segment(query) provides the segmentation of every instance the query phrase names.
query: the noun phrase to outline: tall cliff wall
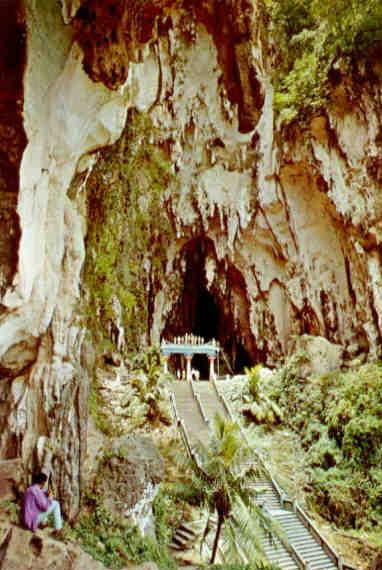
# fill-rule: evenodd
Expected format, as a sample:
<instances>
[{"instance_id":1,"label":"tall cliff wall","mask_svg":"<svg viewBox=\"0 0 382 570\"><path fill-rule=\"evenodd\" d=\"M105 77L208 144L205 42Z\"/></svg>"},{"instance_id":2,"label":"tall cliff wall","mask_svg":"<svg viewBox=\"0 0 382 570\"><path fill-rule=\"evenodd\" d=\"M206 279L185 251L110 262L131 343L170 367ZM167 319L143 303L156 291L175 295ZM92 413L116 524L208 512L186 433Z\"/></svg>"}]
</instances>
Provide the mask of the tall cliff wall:
<instances>
[{"instance_id":1,"label":"tall cliff wall","mask_svg":"<svg viewBox=\"0 0 382 570\"><path fill-rule=\"evenodd\" d=\"M344 346L349 356L364 352L373 358L380 356L382 315L380 242L381 236L381 150L380 123L381 67L373 64L373 82L367 72L359 78L356 104L353 84L347 77L338 78L330 105L302 127L280 128L274 115L270 74L272 52L260 5L248 0L217 2L115 2L111 0L63 2L63 12L41 0L15 12L13 25L26 25L26 64L23 86L18 75L12 90L24 99L23 118L15 107L12 123L17 128L19 144L13 158L0 157L13 163L0 189L14 202L11 225L6 222L6 248L0 242L1 282L0 345L1 458L22 457L28 471L39 461L55 467L55 484L71 517L77 512L86 435L86 400L92 361L84 304L87 294L82 272L85 256L99 256L99 249L85 240L97 223L91 189L93 184L107 192L120 177L123 161L114 159L135 152L132 142L158 149L172 176L145 176L142 185L148 196L156 183L158 204L167 215L171 228L161 249L160 271L155 243L161 239L161 226L150 225L153 234L139 260L142 270L142 292L138 303L147 303L147 321L139 332L151 340L189 330L219 337L236 368L261 360L273 365L286 353L292 334L321 335ZM133 116L132 108L150 121L138 140L125 135ZM133 242L120 236L117 265L130 264ZM138 315L120 299L126 335ZM137 204L154 218L143 193ZM131 218L124 231L133 234ZM150 157L144 158L145 167L150 168ZM95 180L98 164L102 177Z\"/></svg>"}]
</instances>

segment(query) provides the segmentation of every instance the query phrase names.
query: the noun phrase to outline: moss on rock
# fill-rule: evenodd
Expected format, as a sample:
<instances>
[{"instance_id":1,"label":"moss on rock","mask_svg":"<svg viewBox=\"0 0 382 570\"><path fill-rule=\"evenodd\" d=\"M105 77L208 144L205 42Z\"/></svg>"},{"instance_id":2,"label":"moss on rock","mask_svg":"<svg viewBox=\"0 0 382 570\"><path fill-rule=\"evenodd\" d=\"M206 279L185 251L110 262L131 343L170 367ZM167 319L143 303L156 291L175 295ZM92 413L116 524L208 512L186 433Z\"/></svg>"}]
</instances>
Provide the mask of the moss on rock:
<instances>
[{"instance_id":1,"label":"moss on rock","mask_svg":"<svg viewBox=\"0 0 382 570\"><path fill-rule=\"evenodd\" d=\"M156 133L148 116L131 111L123 134L117 143L103 151L87 181L88 232L86 242L86 259L84 277L87 293L88 321L99 340L115 342L115 322L119 320L126 333L126 349L135 352L146 338L150 322L150 307L165 269L167 247L174 234L167 208L167 190L174 187L174 179L166 153L156 142Z\"/></svg>"}]
</instances>

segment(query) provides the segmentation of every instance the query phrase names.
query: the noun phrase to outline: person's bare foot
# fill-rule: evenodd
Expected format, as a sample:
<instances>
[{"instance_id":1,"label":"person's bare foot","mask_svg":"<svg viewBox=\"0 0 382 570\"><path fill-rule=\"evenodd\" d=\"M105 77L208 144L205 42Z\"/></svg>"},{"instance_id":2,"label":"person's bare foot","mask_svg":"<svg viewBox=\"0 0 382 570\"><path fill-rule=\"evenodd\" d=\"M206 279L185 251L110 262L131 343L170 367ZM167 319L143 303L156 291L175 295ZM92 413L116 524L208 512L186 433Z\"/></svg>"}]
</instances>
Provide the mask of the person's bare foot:
<instances>
[{"instance_id":1,"label":"person's bare foot","mask_svg":"<svg viewBox=\"0 0 382 570\"><path fill-rule=\"evenodd\" d=\"M54 529L51 534L52 537L57 539L63 536L63 532L62 529Z\"/></svg>"}]
</instances>

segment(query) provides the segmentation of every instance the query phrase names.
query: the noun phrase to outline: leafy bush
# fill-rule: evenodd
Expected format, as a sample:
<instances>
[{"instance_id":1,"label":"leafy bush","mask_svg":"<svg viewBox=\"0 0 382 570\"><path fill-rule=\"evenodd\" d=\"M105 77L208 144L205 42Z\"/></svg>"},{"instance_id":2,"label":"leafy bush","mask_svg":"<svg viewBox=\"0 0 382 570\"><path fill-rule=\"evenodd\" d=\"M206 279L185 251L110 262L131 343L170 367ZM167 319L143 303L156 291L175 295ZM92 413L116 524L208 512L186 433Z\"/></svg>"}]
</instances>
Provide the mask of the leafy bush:
<instances>
[{"instance_id":1,"label":"leafy bush","mask_svg":"<svg viewBox=\"0 0 382 570\"><path fill-rule=\"evenodd\" d=\"M299 372L307 356L294 355L280 371L273 376L273 383L269 390L283 410L286 423L300 435L302 444L307 452L307 461L311 468L310 495L311 504L330 521L347 528L370 528L382 525L382 366L378 364L365 364L358 369L344 372L338 371L320 376L305 378L301 377Z\"/></svg>"},{"instance_id":2,"label":"leafy bush","mask_svg":"<svg viewBox=\"0 0 382 570\"><path fill-rule=\"evenodd\" d=\"M17 502L7 499L0 501L0 513L2 512L6 514L9 518L10 521L14 524L16 524L20 522L20 506Z\"/></svg>"},{"instance_id":3,"label":"leafy bush","mask_svg":"<svg viewBox=\"0 0 382 570\"><path fill-rule=\"evenodd\" d=\"M264 0L269 16L269 25L278 46L278 54L274 79L275 87L275 106L285 123L301 117L323 105L330 93L330 72L335 67L340 67L348 73L360 59L367 57L373 47L382 40L382 3L378 0L338 0L334 3L330 0Z\"/></svg>"},{"instance_id":4,"label":"leafy bush","mask_svg":"<svg viewBox=\"0 0 382 570\"><path fill-rule=\"evenodd\" d=\"M172 422L172 418L166 384L169 378L162 371L160 351L158 347L152 346L134 356L131 361L131 368L127 374L127 380L124 385L124 391L119 404L123 410L124 421L122 425L119 416L114 413L114 409L110 407L109 401L104 396L97 381L93 382L89 400L89 408L98 428L108 436L119 436L128 431L148 423L155 425L164 424L169 426Z\"/></svg>"},{"instance_id":5,"label":"leafy bush","mask_svg":"<svg viewBox=\"0 0 382 570\"><path fill-rule=\"evenodd\" d=\"M141 352L136 354L132 361L132 370L129 374L129 383L135 390L138 397L144 408L145 412L142 419L146 419L153 424L161 422L167 425L171 425L172 419L166 387L166 383L169 379L162 371L160 351L158 347L152 346Z\"/></svg>"},{"instance_id":6,"label":"leafy bush","mask_svg":"<svg viewBox=\"0 0 382 570\"><path fill-rule=\"evenodd\" d=\"M159 543L167 545L171 542L175 531L182 521L183 515L183 509L179 502L171 494L170 495L162 484L159 491L156 496L153 503L153 511L155 522L155 533Z\"/></svg>"},{"instance_id":7,"label":"leafy bush","mask_svg":"<svg viewBox=\"0 0 382 570\"><path fill-rule=\"evenodd\" d=\"M267 396L263 388L260 373L261 369L261 365L256 365L255 367L245 370L248 381L243 390L241 396L246 405L243 406L241 410L242 413L248 421L253 422L259 425L272 426L280 423L282 418L282 413L276 402Z\"/></svg>"},{"instance_id":8,"label":"leafy bush","mask_svg":"<svg viewBox=\"0 0 382 570\"><path fill-rule=\"evenodd\" d=\"M72 532L72 537L80 541L83 548L95 559L100 561L108 567L118 569L131 562L140 563L147 561L154 561L163 570L176 570L176 564L170 555L164 542L147 537L143 537L138 528L133 526L123 519L118 519L98 503L93 511L82 515L79 519Z\"/></svg>"}]
</instances>

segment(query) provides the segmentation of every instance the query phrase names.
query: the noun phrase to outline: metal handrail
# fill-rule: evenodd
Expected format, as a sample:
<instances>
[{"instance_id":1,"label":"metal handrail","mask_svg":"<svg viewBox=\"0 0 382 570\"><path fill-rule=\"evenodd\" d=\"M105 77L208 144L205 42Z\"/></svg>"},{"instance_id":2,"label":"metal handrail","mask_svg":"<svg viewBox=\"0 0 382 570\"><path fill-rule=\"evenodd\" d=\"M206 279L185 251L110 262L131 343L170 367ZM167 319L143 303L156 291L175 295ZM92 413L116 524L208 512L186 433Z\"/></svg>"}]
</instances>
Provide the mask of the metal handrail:
<instances>
[{"instance_id":1,"label":"metal handrail","mask_svg":"<svg viewBox=\"0 0 382 570\"><path fill-rule=\"evenodd\" d=\"M279 498L282 505L287 502L289 502L294 506L294 510L299 517L301 521L316 537L321 545L340 570L358 570L358 569L344 562L342 558L328 542L302 508L297 501L293 501L289 499L287 494L280 486L273 476L261 453L251 447L248 440L247 436L239 423L237 422L241 434L248 447L250 447L270 481ZM232 421L235 421L234 415L224 395L219 393L216 384L214 384L216 390L220 397L229 416Z\"/></svg>"},{"instance_id":2,"label":"metal handrail","mask_svg":"<svg viewBox=\"0 0 382 570\"><path fill-rule=\"evenodd\" d=\"M341 556L337 552L327 541L315 524L305 512L299 503L296 500L293 504L295 512L300 519L303 523L315 536L318 540L321 546L322 546L329 556L341 570L356 570L358 569L344 562Z\"/></svg>"},{"instance_id":3,"label":"metal handrail","mask_svg":"<svg viewBox=\"0 0 382 570\"><path fill-rule=\"evenodd\" d=\"M183 441L187 451L192 459L198 464L198 458L197 454L193 448L191 442L184 420L180 419L176 405L175 395L171 391L170 396L176 422L176 423L181 433ZM284 545L299 566L301 570L307 570L305 562L291 544L282 536L278 536L278 538ZM206 417L201 403L199 394L195 390L193 386L191 386L193 394L200 407L200 410L204 420ZM228 404L225 400L224 396L217 392L226 408L229 415L233 419L232 413L228 406ZM243 433L247 445L249 446L247 439L244 433ZM205 420L209 428L210 424L209 420ZM241 431L241 426L238 424ZM215 387L217 389L216 384Z\"/></svg>"},{"instance_id":4,"label":"metal handrail","mask_svg":"<svg viewBox=\"0 0 382 570\"><path fill-rule=\"evenodd\" d=\"M177 423L179 416L177 410L175 396L173 392L170 392L170 400L173 416L175 423Z\"/></svg>"},{"instance_id":5,"label":"metal handrail","mask_svg":"<svg viewBox=\"0 0 382 570\"><path fill-rule=\"evenodd\" d=\"M292 501L279 485L271 473L270 469L262 455L250 445L247 435L240 424L236 421L243 439L248 447L255 456L265 474L268 478L277 494L282 505L286 502L290 502L293 506L294 511L306 528L314 535L330 558L331 558L339 570L358 570L358 569L344 562L342 558L328 542L313 522L308 516L297 501ZM179 417L176 405L175 395L171 391L170 398L176 423L181 432L187 450L191 458L198 463L197 455L194 450L186 427L184 421ZM302 570L309 570L309 564L302 558L293 545L289 543L286 539L279 537L282 543ZM235 421L235 417L224 395L219 392L216 383L215 378L212 378L212 383L218 397L226 410L229 417L233 421ZM204 421L209 425L211 425L204 411L199 395L196 391L191 380L191 391L198 405Z\"/></svg>"},{"instance_id":6,"label":"metal handrail","mask_svg":"<svg viewBox=\"0 0 382 570\"><path fill-rule=\"evenodd\" d=\"M197 394L194 386L194 382L191 378L189 382L190 383L192 394L195 399Z\"/></svg>"},{"instance_id":7,"label":"metal handrail","mask_svg":"<svg viewBox=\"0 0 382 570\"><path fill-rule=\"evenodd\" d=\"M203 407L199 394L196 394L196 400L198 405L203 419L207 426L210 426L210 420L207 415Z\"/></svg>"},{"instance_id":8,"label":"metal handrail","mask_svg":"<svg viewBox=\"0 0 382 570\"><path fill-rule=\"evenodd\" d=\"M180 419L178 424L181 429L183 433L187 451L191 457L191 458L195 459L196 455L191 443L186 426L185 425L184 420Z\"/></svg>"},{"instance_id":9,"label":"metal handrail","mask_svg":"<svg viewBox=\"0 0 382 570\"><path fill-rule=\"evenodd\" d=\"M199 393L195 390L194 382L191 378L190 382L192 393L194 398L197 403L198 406L204 422L209 426L210 425L210 421L202 405L202 404Z\"/></svg>"}]
</instances>

